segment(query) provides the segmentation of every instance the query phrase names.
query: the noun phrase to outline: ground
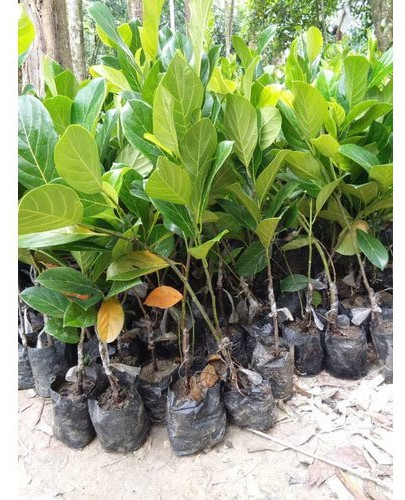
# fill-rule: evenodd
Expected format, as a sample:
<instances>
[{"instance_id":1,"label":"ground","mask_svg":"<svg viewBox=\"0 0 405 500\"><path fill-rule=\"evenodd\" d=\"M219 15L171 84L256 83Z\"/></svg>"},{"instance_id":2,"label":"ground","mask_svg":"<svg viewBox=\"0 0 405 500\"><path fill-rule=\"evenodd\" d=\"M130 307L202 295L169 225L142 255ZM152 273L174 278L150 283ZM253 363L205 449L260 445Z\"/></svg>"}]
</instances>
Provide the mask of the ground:
<instances>
[{"instance_id":1,"label":"ground","mask_svg":"<svg viewBox=\"0 0 405 500\"><path fill-rule=\"evenodd\" d=\"M110 454L103 451L97 439L82 450L71 450L52 436L52 406L50 401L36 396L34 390L19 391L19 467L20 495L24 498L104 499L185 500L221 499L268 500L311 500L335 498L341 500L392 499L392 386L385 383L377 367L373 367L366 378L360 381L337 380L324 372L315 377L295 377L295 395L292 400L279 406L277 423L267 434L276 440L283 442L284 446L229 424L224 441L214 449L189 457L177 458L171 450L166 430L163 426L154 426L146 443L139 451L126 454ZM337 462L341 465L339 469L287 447L289 446ZM357 475L347 472L344 468L355 469ZM372 477L375 482L363 478Z\"/></svg>"}]
</instances>

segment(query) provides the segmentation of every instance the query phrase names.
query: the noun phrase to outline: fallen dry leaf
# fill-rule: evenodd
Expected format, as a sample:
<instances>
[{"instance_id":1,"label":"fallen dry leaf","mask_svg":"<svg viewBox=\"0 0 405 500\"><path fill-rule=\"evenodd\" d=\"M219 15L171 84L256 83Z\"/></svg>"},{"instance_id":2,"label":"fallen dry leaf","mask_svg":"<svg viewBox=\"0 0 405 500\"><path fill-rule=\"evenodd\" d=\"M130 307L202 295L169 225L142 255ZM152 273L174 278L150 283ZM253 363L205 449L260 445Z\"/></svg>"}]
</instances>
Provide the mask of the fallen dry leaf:
<instances>
[{"instance_id":1,"label":"fallen dry leaf","mask_svg":"<svg viewBox=\"0 0 405 500\"><path fill-rule=\"evenodd\" d=\"M334 467L326 463L319 460L314 460L314 462L309 466L308 470L309 474L308 483L311 487L315 485L319 487L325 481L336 473L337 469Z\"/></svg>"},{"instance_id":2,"label":"fallen dry leaf","mask_svg":"<svg viewBox=\"0 0 405 500\"><path fill-rule=\"evenodd\" d=\"M190 395L192 399L198 402L202 400L203 398L203 394L201 385L194 375L190 379Z\"/></svg>"},{"instance_id":3,"label":"fallen dry leaf","mask_svg":"<svg viewBox=\"0 0 405 500\"><path fill-rule=\"evenodd\" d=\"M365 458L363 451L359 448L355 446L349 445L351 446L344 446L337 448L327 455L330 459L345 465L353 469L361 467L368 468L368 463Z\"/></svg>"},{"instance_id":4,"label":"fallen dry leaf","mask_svg":"<svg viewBox=\"0 0 405 500\"><path fill-rule=\"evenodd\" d=\"M163 285L154 289L145 299L144 304L150 307L154 307L162 309L167 309L173 306L182 300L183 296L179 291L172 287Z\"/></svg>"},{"instance_id":5,"label":"fallen dry leaf","mask_svg":"<svg viewBox=\"0 0 405 500\"><path fill-rule=\"evenodd\" d=\"M215 367L211 364L207 364L207 365L203 370L200 375L200 377L201 383L204 387L209 388L214 386L218 379L218 376L216 372Z\"/></svg>"}]
</instances>

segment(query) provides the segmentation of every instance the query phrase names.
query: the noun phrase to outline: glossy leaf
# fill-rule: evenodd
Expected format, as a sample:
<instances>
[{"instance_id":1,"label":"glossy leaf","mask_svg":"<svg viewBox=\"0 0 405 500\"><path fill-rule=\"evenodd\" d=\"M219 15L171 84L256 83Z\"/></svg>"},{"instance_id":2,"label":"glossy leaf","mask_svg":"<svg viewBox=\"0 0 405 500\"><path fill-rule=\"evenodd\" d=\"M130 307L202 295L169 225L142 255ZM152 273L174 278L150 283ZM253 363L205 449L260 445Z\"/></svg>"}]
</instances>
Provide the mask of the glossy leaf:
<instances>
[{"instance_id":1,"label":"glossy leaf","mask_svg":"<svg viewBox=\"0 0 405 500\"><path fill-rule=\"evenodd\" d=\"M323 43L323 39L322 34L320 30L314 26L311 26L306 33L306 50L308 58L310 63L313 63L320 53L322 49Z\"/></svg>"},{"instance_id":2,"label":"glossy leaf","mask_svg":"<svg viewBox=\"0 0 405 500\"><path fill-rule=\"evenodd\" d=\"M356 230L357 241L359 248L369 261L377 267L382 271L384 270L388 263L389 257L387 250L378 239L371 235L361 230L360 228Z\"/></svg>"},{"instance_id":3,"label":"glossy leaf","mask_svg":"<svg viewBox=\"0 0 405 500\"><path fill-rule=\"evenodd\" d=\"M208 241L200 245L195 247L189 248L189 253L196 259L204 259L207 257L208 253L215 243L219 242L223 237L223 236L229 232L228 230L224 230L219 234L215 237Z\"/></svg>"},{"instance_id":4,"label":"glossy leaf","mask_svg":"<svg viewBox=\"0 0 405 500\"><path fill-rule=\"evenodd\" d=\"M323 177L320 165L316 159L308 152L293 151L286 154L285 160L288 165L293 172L299 177L305 179L313 179L319 182L319 180Z\"/></svg>"},{"instance_id":5,"label":"glossy leaf","mask_svg":"<svg viewBox=\"0 0 405 500\"><path fill-rule=\"evenodd\" d=\"M287 150L280 150L277 154L273 161L263 170L257 179L255 183L256 191L258 199L260 205L262 205L269 191L273 185L277 175L289 151Z\"/></svg>"},{"instance_id":6,"label":"glossy leaf","mask_svg":"<svg viewBox=\"0 0 405 500\"><path fill-rule=\"evenodd\" d=\"M63 327L86 327L95 326L97 319L97 311L93 306L87 310L82 309L77 303L71 302L65 312L63 319Z\"/></svg>"},{"instance_id":7,"label":"glossy leaf","mask_svg":"<svg viewBox=\"0 0 405 500\"><path fill-rule=\"evenodd\" d=\"M73 327L64 327L62 319L58 318L50 317L52 318L46 318L44 328L45 332L49 334L53 337L62 342L68 344L77 344L80 339L78 329Z\"/></svg>"},{"instance_id":8,"label":"glossy leaf","mask_svg":"<svg viewBox=\"0 0 405 500\"><path fill-rule=\"evenodd\" d=\"M126 281L155 272L168 266L168 264L160 257L145 250L140 251L136 251L117 260L111 263L107 270L107 280L122 281Z\"/></svg>"},{"instance_id":9,"label":"glossy leaf","mask_svg":"<svg viewBox=\"0 0 405 500\"><path fill-rule=\"evenodd\" d=\"M58 292L44 288L45 287L33 286L35 287L30 287L23 290L20 295L21 299L31 308L43 314L58 318L63 318L65 311L69 305L69 301L65 296Z\"/></svg>"},{"instance_id":10,"label":"glossy leaf","mask_svg":"<svg viewBox=\"0 0 405 500\"><path fill-rule=\"evenodd\" d=\"M171 203L156 199L152 199L153 204L157 210L163 217L166 226L172 230L174 230L173 225L178 227L181 231L180 235L186 237L193 238L195 234L194 226L186 207L182 205Z\"/></svg>"},{"instance_id":11,"label":"glossy leaf","mask_svg":"<svg viewBox=\"0 0 405 500\"><path fill-rule=\"evenodd\" d=\"M53 247L63 245L67 245L90 238L100 237L100 234L83 227L75 225L74 226L64 227L60 229L26 234L19 236L18 243L19 248L29 248L31 249ZM98 245L96 249L101 249Z\"/></svg>"},{"instance_id":12,"label":"glossy leaf","mask_svg":"<svg viewBox=\"0 0 405 500\"><path fill-rule=\"evenodd\" d=\"M20 201L18 214L19 234L26 234L52 230L76 224L81 222L83 217L83 206L74 190L64 186L48 184L39 187L27 192Z\"/></svg>"},{"instance_id":13,"label":"glossy leaf","mask_svg":"<svg viewBox=\"0 0 405 500\"><path fill-rule=\"evenodd\" d=\"M339 184L341 182L342 178L338 178L330 183L326 184L320 191L316 199L316 214L318 214L322 209L324 205L328 200L332 194L333 192Z\"/></svg>"},{"instance_id":14,"label":"glossy leaf","mask_svg":"<svg viewBox=\"0 0 405 500\"><path fill-rule=\"evenodd\" d=\"M109 292L106 297L107 298L113 297L121 293L131 289L142 283L142 281L138 278L133 279L135 280L125 281L113 281Z\"/></svg>"},{"instance_id":15,"label":"glossy leaf","mask_svg":"<svg viewBox=\"0 0 405 500\"><path fill-rule=\"evenodd\" d=\"M204 118L197 122L190 127L180 144L180 153L184 167L190 175L193 180L202 169L204 172L214 158L217 145L217 133L213 124L210 119ZM201 192L201 186L199 188Z\"/></svg>"},{"instance_id":16,"label":"glossy leaf","mask_svg":"<svg viewBox=\"0 0 405 500\"><path fill-rule=\"evenodd\" d=\"M273 240L276 229L280 220L280 216L276 218L270 218L262 220L258 225L255 231L261 242L266 251L270 246Z\"/></svg>"},{"instance_id":17,"label":"glossy leaf","mask_svg":"<svg viewBox=\"0 0 405 500\"><path fill-rule=\"evenodd\" d=\"M260 137L259 144L262 151L270 147L272 143L276 140L279 134L281 129L282 119L281 115L278 109L274 107L264 107L259 110L261 127L260 128Z\"/></svg>"},{"instance_id":18,"label":"glossy leaf","mask_svg":"<svg viewBox=\"0 0 405 500\"><path fill-rule=\"evenodd\" d=\"M265 250L261 242L255 242L248 247L239 257L236 262L235 271L238 275L243 276L253 276L267 267L267 260Z\"/></svg>"},{"instance_id":19,"label":"glossy leaf","mask_svg":"<svg viewBox=\"0 0 405 500\"><path fill-rule=\"evenodd\" d=\"M96 295L100 296L101 292L97 286L91 280L75 269L67 267L55 267L47 270L41 273L38 278L38 282L48 289L54 290L62 293L69 294L73 297L76 296L80 299L86 300L89 296Z\"/></svg>"},{"instance_id":20,"label":"glossy leaf","mask_svg":"<svg viewBox=\"0 0 405 500\"><path fill-rule=\"evenodd\" d=\"M369 171L369 175L370 179L373 179L379 183L381 187L385 190L391 189L393 186L393 164L392 163L388 164L380 165L375 165L371 167Z\"/></svg>"},{"instance_id":21,"label":"glossy leaf","mask_svg":"<svg viewBox=\"0 0 405 500\"><path fill-rule=\"evenodd\" d=\"M362 201L366 206L378 196L378 184L373 181L367 183L363 184L354 185L346 184L344 186L344 192Z\"/></svg>"},{"instance_id":22,"label":"glossy leaf","mask_svg":"<svg viewBox=\"0 0 405 500\"><path fill-rule=\"evenodd\" d=\"M344 77L346 96L350 108L362 100L366 91L369 66L368 60L364 56L356 55L348 56L344 59Z\"/></svg>"},{"instance_id":23,"label":"glossy leaf","mask_svg":"<svg viewBox=\"0 0 405 500\"><path fill-rule=\"evenodd\" d=\"M71 186L81 192L91 194L100 192L102 185L101 171L97 143L90 133L80 125L70 125L66 130L55 147L55 160L56 168L60 176Z\"/></svg>"},{"instance_id":24,"label":"glossy leaf","mask_svg":"<svg viewBox=\"0 0 405 500\"><path fill-rule=\"evenodd\" d=\"M161 13L164 1L165 0L150 0L146 1L143 1L143 26L139 27L139 32L142 45L145 55L149 60L154 61L158 51L158 33Z\"/></svg>"},{"instance_id":25,"label":"glossy leaf","mask_svg":"<svg viewBox=\"0 0 405 500\"><path fill-rule=\"evenodd\" d=\"M227 138L234 141L234 150L237 155L246 168L248 167L252 158L258 139L258 135L257 116L254 107L242 96L228 94L226 100L226 106L224 118L224 124Z\"/></svg>"},{"instance_id":26,"label":"glossy leaf","mask_svg":"<svg viewBox=\"0 0 405 500\"><path fill-rule=\"evenodd\" d=\"M281 247L280 248L281 251L286 252L284 251L296 250L309 245L309 240L307 236L303 236L305 237L299 237L285 244Z\"/></svg>"},{"instance_id":27,"label":"glossy leaf","mask_svg":"<svg viewBox=\"0 0 405 500\"><path fill-rule=\"evenodd\" d=\"M145 299L144 304L150 307L154 307L162 309L167 309L173 306L182 300L183 296L179 291L174 288L170 286L163 285L154 289Z\"/></svg>"},{"instance_id":28,"label":"glossy leaf","mask_svg":"<svg viewBox=\"0 0 405 500\"><path fill-rule=\"evenodd\" d=\"M159 144L160 144L168 151L178 154L178 139L174 115L175 100L169 91L160 83L155 93L153 109L153 132Z\"/></svg>"},{"instance_id":29,"label":"glossy leaf","mask_svg":"<svg viewBox=\"0 0 405 500\"><path fill-rule=\"evenodd\" d=\"M53 157L53 151L58 138L49 113L39 99L29 95L19 96L18 135L18 179L21 184L28 189L31 189L47 183L58 176L55 169Z\"/></svg>"},{"instance_id":30,"label":"glossy leaf","mask_svg":"<svg viewBox=\"0 0 405 500\"><path fill-rule=\"evenodd\" d=\"M185 205L189 203L191 192L191 181L186 171L163 156L158 159L157 167L151 175L145 185L145 191L151 198L155 198L174 203Z\"/></svg>"},{"instance_id":31,"label":"glossy leaf","mask_svg":"<svg viewBox=\"0 0 405 500\"><path fill-rule=\"evenodd\" d=\"M114 297L104 300L101 305L97 315L97 326L96 330L98 338L105 343L110 343L117 339L124 325L125 315L121 303Z\"/></svg>"},{"instance_id":32,"label":"glossy leaf","mask_svg":"<svg viewBox=\"0 0 405 500\"><path fill-rule=\"evenodd\" d=\"M251 51L245 42L241 37L237 35L232 35L232 44L234 48L236 53L241 61L242 66L246 70L252 62L253 56Z\"/></svg>"},{"instance_id":33,"label":"glossy leaf","mask_svg":"<svg viewBox=\"0 0 405 500\"><path fill-rule=\"evenodd\" d=\"M190 15L189 20L188 31L193 45L194 53L194 68L198 75L200 75L201 57L205 33L212 4L212 0L190 0L189 3Z\"/></svg>"},{"instance_id":34,"label":"glossy leaf","mask_svg":"<svg viewBox=\"0 0 405 500\"><path fill-rule=\"evenodd\" d=\"M335 138L328 134L323 134L318 137L314 139L310 139L312 143L319 152L323 155L327 157L333 158L339 151L339 143Z\"/></svg>"},{"instance_id":35,"label":"glossy leaf","mask_svg":"<svg viewBox=\"0 0 405 500\"><path fill-rule=\"evenodd\" d=\"M91 81L77 93L73 101L71 115L71 123L81 125L91 133L94 133L101 109L107 94L107 87L104 78L96 78Z\"/></svg>"},{"instance_id":36,"label":"glossy leaf","mask_svg":"<svg viewBox=\"0 0 405 500\"><path fill-rule=\"evenodd\" d=\"M61 135L70 124L72 100L65 96L56 96L51 98L43 100L43 104L48 111L51 117L56 131Z\"/></svg>"},{"instance_id":37,"label":"glossy leaf","mask_svg":"<svg viewBox=\"0 0 405 500\"><path fill-rule=\"evenodd\" d=\"M380 163L377 157L372 153L366 149L362 147L355 144L345 144L340 146L339 152L343 155L352 160L360 165L368 171L373 165L377 165Z\"/></svg>"},{"instance_id":38,"label":"glossy leaf","mask_svg":"<svg viewBox=\"0 0 405 500\"><path fill-rule=\"evenodd\" d=\"M315 88L304 82L294 82L292 87L294 97L293 106L303 137L307 139L316 137L324 123L328 112L328 106L326 101L318 89Z\"/></svg>"},{"instance_id":39,"label":"glossy leaf","mask_svg":"<svg viewBox=\"0 0 405 500\"><path fill-rule=\"evenodd\" d=\"M308 277L300 274L292 274L281 280L280 284L280 288L281 292L296 292L305 289L308 285Z\"/></svg>"}]
</instances>

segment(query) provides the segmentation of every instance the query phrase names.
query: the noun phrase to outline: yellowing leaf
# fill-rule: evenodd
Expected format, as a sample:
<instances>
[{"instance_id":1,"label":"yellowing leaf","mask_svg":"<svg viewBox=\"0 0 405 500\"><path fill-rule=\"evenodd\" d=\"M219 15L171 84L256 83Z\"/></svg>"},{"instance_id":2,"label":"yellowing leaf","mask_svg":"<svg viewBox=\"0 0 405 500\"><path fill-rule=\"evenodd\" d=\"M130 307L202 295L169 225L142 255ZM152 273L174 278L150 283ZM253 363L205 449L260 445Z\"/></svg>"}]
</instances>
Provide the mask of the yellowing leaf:
<instances>
[{"instance_id":1,"label":"yellowing leaf","mask_svg":"<svg viewBox=\"0 0 405 500\"><path fill-rule=\"evenodd\" d=\"M180 292L172 287L168 286L162 285L153 290L147 297L144 304L150 307L155 307L163 309L167 309L173 306L182 300L183 296Z\"/></svg>"},{"instance_id":2,"label":"yellowing leaf","mask_svg":"<svg viewBox=\"0 0 405 500\"><path fill-rule=\"evenodd\" d=\"M124 312L121 303L114 296L102 302L101 306L98 312L97 321L97 333L100 340L105 343L113 342L119 335L124 325Z\"/></svg>"}]
</instances>

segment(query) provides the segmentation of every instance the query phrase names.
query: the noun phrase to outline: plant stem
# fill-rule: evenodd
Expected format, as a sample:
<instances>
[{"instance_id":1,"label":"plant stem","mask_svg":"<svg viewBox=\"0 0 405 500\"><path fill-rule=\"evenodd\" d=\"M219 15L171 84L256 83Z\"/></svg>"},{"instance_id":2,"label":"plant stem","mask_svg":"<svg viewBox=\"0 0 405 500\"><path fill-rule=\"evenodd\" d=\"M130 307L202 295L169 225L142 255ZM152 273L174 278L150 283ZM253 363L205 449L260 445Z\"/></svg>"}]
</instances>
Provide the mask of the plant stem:
<instances>
[{"instance_id":1,"label":"plant stem","mask_svg":"<svg viewBox=\"0 0 405 500\"><path fill-rule=\"evenodd\" d=\"M224 307L223 296L223 260L221 255L219 253L218 275L217 282L218 298L220 310L223 319L223 323L225 328L225 333L227 337L229 333L229 328L228 319L226 316Z\"/></svg>"},{"instance_id":2,"label":"plant stem","mask_svg":"<svg viewBox=\"0 0 405 500\"><path fill-rule=\"evenodd\" d=\"M312 260L312 226L313 222L312 215L312 198L310 201L310 212L308 228L308 284L306 298L305 319L307 324L307 328L309 328L311 320L311 315L313 296L313 286L311 282Z\"/></svg>"},{"instance_id":3,"label":"plant stem","mask_svg":"<svg viewBox=\"0 0 405 500\"><path fill-rule=\"evenodd\" d=\"M204 270L208 287L210 293L215 327L218 337L221 338L221 331L218 316L216 305L216 299L212 284L211 276L210 276L208 263L206 258L204 257L202 260Z\"/></svg>"},{"instance_id":4,"label":"plant stem","mask_svg":"<svg viewBox=\"0 0 405 500\"><path fill-rule=\"evenodd\" d=\"M99 351L103 366L105 372L108 379L113 392L114 398L117 403L119 401L118 382L116 378L113 374L110 367L110 363L108 351L106 343L99 341Z\"/></svg>"},{"instance_id":5,"label":"plant stem","mask_svg":"<svg viewBox=\"0 0 405 500\"><path fill-rule=\"evenodd\" d=\"M81 329L79 342L77 346L78 364L78 393L79 395L83 394L83 384L84 368L84 364L83 347L85 335L85 329L83 326Z\"/></svg>"},{"instance_id":6,"label":"plant stem","mask_svg":"<svg viewBox=\"0 0 405 500\"><path fill-rule=\"evenodd\" d=\"M27 348L28 343L26 334L25 329L25 325L24 316L22 311L22 307L20 297L18 300L18 308L21 330L19 330L19 333L24 350L28 349Z\"/></svg>"},{"instance_id":7,"label":"plant stem","mask_svg":"<svg viewBox=\"0 0 405 500\"><path fill-rule=\"evenodd\" d=\"M190 389L191 367L192 362L190 348L190 338L189 331L186 324L186 315L187 293L187 289L185 286L183 292L182 306L181 319L180 326L182 334L182 347L184 360L184 364L186 385L187 390L189 393ZM191 255L189 253L187 248L186 266L185 271L185 279L188 280L191 259Z\"/></svg>"},{"instance_id":8,"label":"plant stem","mask_svg":"<svg viewBox=\"0 0 405 500\"><path fill-rule=\"evenodd\" d=\"M275 299L273 284L273 280L271 267L270 252L268 247L266 250L267 267L268 281L268 297L271 309L271 316L273 320L274 336L274 344L275 356L278 357L279 355L279 341L278 320L277 307Z\"/></svg>"}]
</instances>

